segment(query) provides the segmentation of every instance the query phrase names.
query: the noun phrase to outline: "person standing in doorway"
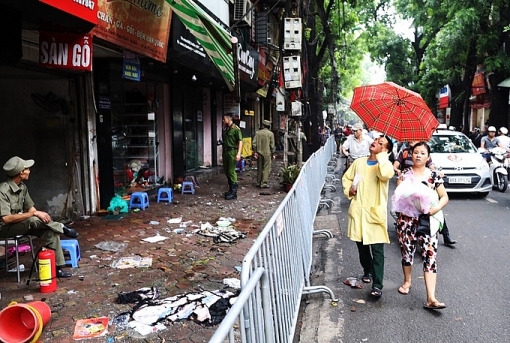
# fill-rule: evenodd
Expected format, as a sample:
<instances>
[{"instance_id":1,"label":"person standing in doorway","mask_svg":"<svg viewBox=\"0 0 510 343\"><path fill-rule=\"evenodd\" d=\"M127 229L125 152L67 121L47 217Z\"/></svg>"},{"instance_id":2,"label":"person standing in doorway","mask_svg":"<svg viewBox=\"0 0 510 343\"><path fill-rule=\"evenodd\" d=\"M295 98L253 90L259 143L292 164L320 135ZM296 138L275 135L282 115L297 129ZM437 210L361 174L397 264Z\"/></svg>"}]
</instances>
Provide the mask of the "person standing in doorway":
<instances>
[{"instance_id":1,"label":"person standing in doorway","mask_svg":"<svg viewBox=\"0 0 510 343\"><path fill-rule=\"evenodd\" d=\"M392 151L393 143L389 137L383 136L375 140L369 147L369 157L361 157L355 160L351 166L345 173L342 179L342 184L344 193L350 201L347 236L352 240L356 242L359 254L359 259L364 273L361 281L367 283L372 282L372 296L378 299L382 295L384 272L384 244L390 243L387 228L387 211L389 180L394 176L393 167L388 155Z\"/></svg>"},{"instance_id":2,"label":"person standing in doorway","mask_svg":"<svg viewBox=\"0 0 510 343\"><path fill-rule=\"evenodd\" d=\"M254 152L254 158L257 159L257 187L265 188L269 188L268 182L271 170L271 160L275 158L275 153L276 151L274 135L269 129L271 126L271 122L267 120L263 120L262 129L255 134L252 144L252 148Z\"/></svg>"},{"instance_id":3,"label":"person standing in doorway","mask_svg":"<svg viewBox=\"0 0 510 343\"><path fill-rule=\"evenodd\" d=\"M222 144L223 149L222 153L224 172L227 178L229 187L229 191L224 194L226 200L230 200L237 199L238 182L235 167L236 169L236 163L241 160L242 142L242 134L241 130L233 121L232 114L223 114L223 121Z\"/></svg>"},{"instance_id":4,"label":"person standing in doorway","mask_svg":"<svg viewBox=\"0 0 510 343\"><path fill-rule=\"evenodd\" d=\"M60 233L72 238L77 238L79 235L75 230L67 227L61 223L53 221L48 213L36 209L34 203L29 194L28 189L25 183L29 178L30 174L30 168L35 164L34 160L24 160L17 156L11 158L4 164L3 169L8 178L7 181L0 183L0 238L10 238L19 235L31 235L43 238L46 242L46 246L55 251L55 256L57 272L57 277L63 278L72 277L71 273L67 272L62 269L66 265L63 252L60 241Z\"/></svg>"}]
</instances>

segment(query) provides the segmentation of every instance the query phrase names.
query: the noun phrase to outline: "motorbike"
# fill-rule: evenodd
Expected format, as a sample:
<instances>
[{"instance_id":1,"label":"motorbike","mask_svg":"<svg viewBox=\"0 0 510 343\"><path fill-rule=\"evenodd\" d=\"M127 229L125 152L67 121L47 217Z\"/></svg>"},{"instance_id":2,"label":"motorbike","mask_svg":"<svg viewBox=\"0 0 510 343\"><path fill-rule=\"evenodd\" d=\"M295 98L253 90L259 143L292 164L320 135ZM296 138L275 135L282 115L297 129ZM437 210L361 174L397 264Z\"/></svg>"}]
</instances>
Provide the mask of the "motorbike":
<instances>
[{"instance_id":1,"label":"motorbike","mask_svg":"<svg viewBox=\"0 0 510 343\"><path fill-rule=\"evenodd\" d=\"M483 156L488 156L490 153L490 159L489 166L491 181L494 189L498 190L500 192L505 192L508 187L508 169L509 163L507 157L507 153L505 149L498 147L489 149L489 154Z\"/></svg>"}]
</instances>

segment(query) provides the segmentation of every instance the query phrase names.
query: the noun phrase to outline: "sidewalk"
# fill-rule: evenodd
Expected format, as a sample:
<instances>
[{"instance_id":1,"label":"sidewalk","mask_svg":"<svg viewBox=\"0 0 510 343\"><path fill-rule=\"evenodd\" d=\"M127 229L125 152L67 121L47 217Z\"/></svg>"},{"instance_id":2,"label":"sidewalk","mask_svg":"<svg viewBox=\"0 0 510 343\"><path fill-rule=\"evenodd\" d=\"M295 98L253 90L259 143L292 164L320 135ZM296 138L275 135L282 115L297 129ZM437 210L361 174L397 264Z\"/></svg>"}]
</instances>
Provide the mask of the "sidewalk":
<instances>
[{"instance_id":1,"label":"sidewalk","mask_svg":"<svg viewBox=\"0 0 510 343\"><path fill-rule=\"evenodd\" d=\"M224 289L223 278L239 278L238 266L269 218L286 195L277 176L282 163L278 158L273 164L270 188L261 190L255 186L256 169L247 170L239 175L238 200L224 201L223 193L227 190L226 179L223 174L211 172L211 179L206 182L203 174L199 180L200 186L193 195L174 193L174 203L157 203L155 194L150 197L150 205L145 211L131 212L122 218L95 217L75 222L72 227L80 233L81 260L78 268L72 269L73 277L68 279L59 279L57 291L53 293L40 294L38 282L32 280L27 287L28 270L22 273L22 283L16 283L16 274L0 271L1 309L5 308L11 301L22 302L44 300L52 310L51 322L45 327L40 338L40 342L73 342L72 337L77 320L95 317L109 317L110 323L117 315L132 310L133 304L116 304L117 295L122 292L132 292L144 287L156 287L160 294L160 299L176 295L206 290ZM217 326L208 327L184 319L171 323L165 322L166 329L144 336L130 330L121 330L110 324L107 336L87 340L87 342L177 342L187 343L207 342ZM234 225L236 230L246 233L246 237L233 243L214 243L212 237L206 237L192 232L203 223L208 222L214 225L220 217L236 218ZM134 268L122 269L112 268L110 264L120 258L135 255L152 258L152 266L148 268ZM101 250L95 245L108 241L127 244L125 250L118 252ZM167 224L168 219L182 217L182 222L193 222L179 234L173 231L180 224ZM148 243L141 240L158 234L170 238L156 243ZM29 253L22 256L21 261L29 270L31 264L31 258ZM35 239L36 250L41 244L41 240ZM25 296L33 296L33 300L26 300Z\"/></svg>"}]
</instances>

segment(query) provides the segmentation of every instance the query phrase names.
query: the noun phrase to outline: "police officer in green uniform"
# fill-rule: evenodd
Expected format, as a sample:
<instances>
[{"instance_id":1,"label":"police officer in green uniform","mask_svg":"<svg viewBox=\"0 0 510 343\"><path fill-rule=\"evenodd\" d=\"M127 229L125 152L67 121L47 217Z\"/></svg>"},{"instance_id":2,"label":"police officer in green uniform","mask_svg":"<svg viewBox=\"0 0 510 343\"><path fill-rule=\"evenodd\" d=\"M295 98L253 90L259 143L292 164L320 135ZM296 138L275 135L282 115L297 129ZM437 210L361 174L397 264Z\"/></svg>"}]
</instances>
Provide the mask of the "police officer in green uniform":
<instances>
[{"instance_id":1,"label":"police officer in green uniform","mask_svg":"<svg viewBox=\"0 0 510 343\"><path fill-rule=\"evenodd\" d=\"M275 151L276 151L274 134L269 129L271 125L271 122L267 120L263 120L263 128L256 133L252 143L252 148L254 152L254 156L257 161L257 187L269 188L268 181L271 170L271 160L275 158Z\"/></svg>"},{"instance_id":2,"label":"police officer in green uniform","mask_svg":"<svg viewBox=\"0 0 510 343\"><path fill-rule=\"evenodd\" d=\"M238 187L236 169L236 163L241 160L242 142L242 134L241 130L237 125L233 123L232 114L223 114L223 124L224 126L222 134L222 141L223 151L222 155L223 161L224 171L228 181L229 187L229 191L225 193L225 199L230 200L237 199L237 191Z\"/></svg>"},{"instance_id":3,"label":"police officer in green uniform","mask_svg":"<svg viewBox=\"0 0 510 343\"><path fill-rule=\"evenodd\" d=\"M38 210L34 207L34 203L29 194L28 189L24 182L29 179L30 169L34 164L34 160L24 160L17 156L10 158L4 165L3 169L6 173L8 177L7 181L0 183L0 238L10 238L19 235L33 235L44 239L48 247L55 250L55 254L57 271L57 277L70 277L73 275L61 269L66 265L60 242L60 233L72 238L78 238L78 233L73 229L68 228L61 223L53 221L48 213Z\"/></svg>"}]
</instances>

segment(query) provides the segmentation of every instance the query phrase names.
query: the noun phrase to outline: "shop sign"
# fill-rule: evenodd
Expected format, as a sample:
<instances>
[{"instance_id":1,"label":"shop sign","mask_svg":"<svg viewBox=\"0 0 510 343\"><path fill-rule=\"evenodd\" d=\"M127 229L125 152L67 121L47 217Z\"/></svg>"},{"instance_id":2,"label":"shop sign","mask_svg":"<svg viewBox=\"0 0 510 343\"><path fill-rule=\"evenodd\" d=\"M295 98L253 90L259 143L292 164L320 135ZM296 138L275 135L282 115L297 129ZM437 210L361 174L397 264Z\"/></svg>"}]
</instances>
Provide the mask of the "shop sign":
<instances>
[{"instance_id":1,"label":"shop sign","mask_svg":"<svg viewBox=\"0 0 510 343\"><path fill-rule=\"evenodd\" d=\"M486 93L484 77L484 74L481 72L476 72L474 76L471 87L472 87L472 95L478 95Z\"/></svg>"},{"instance_id":2,"label":"shop sign","mask_svg":"<svg viewBox=\"0 0 510 343\"><path fill-rule=\"evenodd\" d=\"M128 51L124 51L123 67L122 76L125 79L136 81L140 81L141 68L139 59L137 55L129 52Z\"/></svg>"},{"instance_id":3,"label":"shop sign","mask_svg":"<svg viewBox=\"0 0 510 343\"><path fill-rule=\"evenodd\" d=\"M246 50L244 50L241 44L237 44L237 52L238 62L240 74L240 79L244 82L257 86L258 76L258 67L257 63L258 55L257 51L252 48L248 46Z\"/></svg>"},{"instance_id":4,"label":"shop sign","mask_svg":"<svg viewBox=\"0 0 510 343\"><path fill-rule=\"evenodd\" d=\"M439 97L439 104L438 108L442 109L443 108L448 108L449 106L449 97L450 99L449 92L449 87L447 86L440 88Z\"/></svg>"},{"instance_id":5,"label":"shop sign","mask_svg":"<svg viewBox=\"0 0 510 343\"><path fill-rule=\"evenodd\" d=\"M98 0L38 0L41 2L65 12L89 22L94 24L98 23L97 13L98 11L96 2Z\"/></svg>"},{"instance_id":6,"label":"shop sign","mask_svg":"<svg viewBox=\"0 0 510 343\"><path fill-rule=\"evenodd\" d=\"M51 32L40 32L39 39L39 66L71 70L92 71L92 56L93 44L91 35L55 33Z\"/></svg>"},{"instance_id":7,"label":"shop sign","mask_svg":"<svg viewBox=\"0 0 510 343\"><path fill-rule=\"evenodd\" d=\"M97 16L99 20L97 25L92 31L93 35L131 51L153 58L162 62L166 62L167 50L171 19L170 5L164 0L97 0L98 11Z\"/></svg>"}]
</instances>

